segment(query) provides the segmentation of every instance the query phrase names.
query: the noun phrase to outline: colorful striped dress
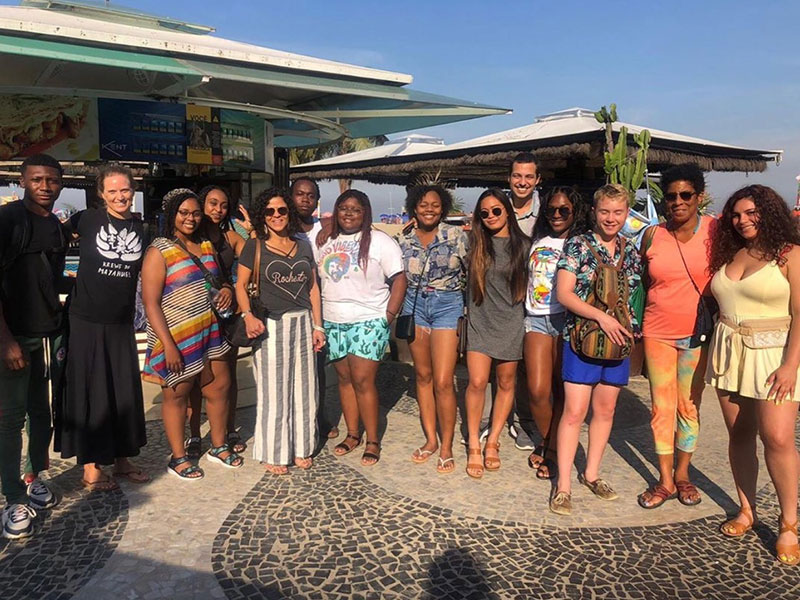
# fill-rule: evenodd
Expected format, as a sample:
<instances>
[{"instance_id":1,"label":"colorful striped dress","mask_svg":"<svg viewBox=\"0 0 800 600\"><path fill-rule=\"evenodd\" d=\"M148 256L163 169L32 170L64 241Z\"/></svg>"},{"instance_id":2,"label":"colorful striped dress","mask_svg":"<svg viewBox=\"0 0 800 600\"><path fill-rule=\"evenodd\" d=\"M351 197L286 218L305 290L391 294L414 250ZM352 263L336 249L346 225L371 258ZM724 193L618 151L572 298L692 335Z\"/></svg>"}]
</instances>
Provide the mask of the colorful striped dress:
<instances>
[{"instance_id":1,"label":"colorful striped dress","mask_svg":"<svg viewBox=\"0 0 800 600\"><path fill-rule=\"evenodd\" d=\"M180 375L167 370L163 345L149 323L147 325L147 347L143 379L165 386L173 387L179 383L193 378L201 372L206 362L220 358L229 351L230 347L223 337L219 325L211 307L207 286L202 272L186 252L166 238L157 238L150 244L162 254L166 265L166 275L161 304L171 335L180 350L184 363L184 370ZM209 271L218 276L219 269L216 263L211 242L203 240L201 260Z\"/></svg>"}]
</instances>

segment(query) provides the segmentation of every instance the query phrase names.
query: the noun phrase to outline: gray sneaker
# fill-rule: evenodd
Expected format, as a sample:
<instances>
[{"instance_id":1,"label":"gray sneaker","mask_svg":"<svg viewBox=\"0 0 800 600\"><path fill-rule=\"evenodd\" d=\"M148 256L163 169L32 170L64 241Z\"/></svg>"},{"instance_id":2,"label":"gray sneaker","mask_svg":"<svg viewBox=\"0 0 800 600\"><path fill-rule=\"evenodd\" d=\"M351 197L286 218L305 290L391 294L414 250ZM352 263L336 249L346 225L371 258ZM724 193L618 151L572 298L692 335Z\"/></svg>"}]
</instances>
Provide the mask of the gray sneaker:
<instances>
[{"instance_id":1,"label":"gray sneaker","mask_svg":"<svg viewBox=\"0 0 800 600\"><path fill-rule=\"evenodd\" d=\"M46 486L42 480L37 477L32 482L27 485L27 493L29 500L29 505L35 509L48 509L53 507L58 504L58 499L54 493Z\"/></svg>"},{"instance_id":2,"label":"gray sneaker","mask_svg":"<svg viewBox=\"0 0 800 600\"><path fill-rule=\"evenodd\" d=\"M5 507L0 518L2 522L2 533L5 538L12 539L18 539L28 537L33 534L33 524L32 520L36 515L36 510L25 504L17 503Z\"/></svg>"},{"instance_id":3,"label":"gray sneaker","mask_svg":"<svg viewBox=\"0 0 800 600\"><path fill-rule=\"evenodd\" d=\"M515 438L515 447L519 450L531 451L535 449L535 444L528 433L521 427L517 427L517 434Z\"/></svg>"}]
</instances>

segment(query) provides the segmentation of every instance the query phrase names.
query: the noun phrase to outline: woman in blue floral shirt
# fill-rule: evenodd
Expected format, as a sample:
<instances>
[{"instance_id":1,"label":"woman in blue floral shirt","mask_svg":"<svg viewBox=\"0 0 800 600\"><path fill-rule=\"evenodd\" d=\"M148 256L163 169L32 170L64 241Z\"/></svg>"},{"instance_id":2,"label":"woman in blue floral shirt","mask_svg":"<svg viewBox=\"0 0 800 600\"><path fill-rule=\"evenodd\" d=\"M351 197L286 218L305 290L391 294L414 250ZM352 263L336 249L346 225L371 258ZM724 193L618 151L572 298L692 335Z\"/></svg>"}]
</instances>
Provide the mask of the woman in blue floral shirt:
<instances>
[{"instance_id":1,"label":"woman in blue floral shirt","mask_svg":"<svg viewBox=\"0 0 800 600\"><path fill-rule=\"evenodd\" d=\"M456 416L456 399L454 387L454 373L457 357L457 320L463 313L463 293L466 269L467 237L462 228L445 224L441 221L449 212L453 203L452 195L440 185L412 187L406 201L406 211L414 220L414 226L395 237L402 250L408 284L402 315L415 315L415 337L409 345L414 363L418 404L426 442L414 451L411 458L414 463L424 463L439 449L437 469L440 473L451 473L455 467L452 449ZM441 435L441 447L437 440L437 416Z\"/></svg>"},{"instance_id":2,"label":"woman in blue floral shirt","mask_svg":"<svg viewBox=\"0 0 800 600\"><path fill-rule=\"evenodd\" d=\"M593 206L594 227L592 232L570 238L565 244L557 266L556 285L558 302L569 311L565 326L562 364L565 404L557 435L558 480L555 493L550 503L550 510L557 514L567 515L571 513L571 471L577 449L580 429L591 403L592 409L585 471L578 474L578 480L602 500L617 499L617 494L609 484L599 477L600 462L609 438L619 391L628 381L630 360L598 360L580 355L571 348L569 339L576 317L595 320L613 343L622 345L626 339L639 335L639 326L629 301L627 308L632 327L631 332L613 316L586 302L593 287L598 263L595 251L604 264L617 265L623 252L621 270L626 275L631 291L639 284L641 272L641 258L633 243L619 235L629 211L629 194L625 188L617 184L607 184L595 191Z\"/></svg>"}]
</instances>

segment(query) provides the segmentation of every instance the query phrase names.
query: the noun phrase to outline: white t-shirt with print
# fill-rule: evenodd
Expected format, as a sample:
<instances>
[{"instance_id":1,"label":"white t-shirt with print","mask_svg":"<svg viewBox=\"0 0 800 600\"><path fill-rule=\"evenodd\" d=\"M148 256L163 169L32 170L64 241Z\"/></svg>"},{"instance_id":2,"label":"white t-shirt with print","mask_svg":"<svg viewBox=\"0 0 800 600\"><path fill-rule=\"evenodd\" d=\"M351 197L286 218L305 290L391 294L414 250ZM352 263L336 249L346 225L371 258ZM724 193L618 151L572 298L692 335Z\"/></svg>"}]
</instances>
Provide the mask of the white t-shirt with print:
<instances>
[{"instance_id":1,"label":"white t-shirt with print","mask_svg":"<svg viewBox=\"0 0 800 600\"><path fill-rule=\"evenodd\" d=\"M547 236L533 242L529 256L529 278L525 306L527 315L546 315L564 312L565 308L556 301L555 284L556 268L566 240Z\"/></svg>"},{"instance_id":2,"label":"white t-shirt with print","mask_svg":"<svg viewBox=\"0 0 800 600\"><path fill-rule=\"evenodd\" d=\"M337 323L351 323L385 317L390 294L390 290L386 280L404 270L402 253L397 243L385 233L372 229L368 262L366 273L358 262L361 232L347 235L342 234L336 238L328 240L319 250L317 259L318 271L321 281L324 320Z\"/></svg>"}]
</instances>

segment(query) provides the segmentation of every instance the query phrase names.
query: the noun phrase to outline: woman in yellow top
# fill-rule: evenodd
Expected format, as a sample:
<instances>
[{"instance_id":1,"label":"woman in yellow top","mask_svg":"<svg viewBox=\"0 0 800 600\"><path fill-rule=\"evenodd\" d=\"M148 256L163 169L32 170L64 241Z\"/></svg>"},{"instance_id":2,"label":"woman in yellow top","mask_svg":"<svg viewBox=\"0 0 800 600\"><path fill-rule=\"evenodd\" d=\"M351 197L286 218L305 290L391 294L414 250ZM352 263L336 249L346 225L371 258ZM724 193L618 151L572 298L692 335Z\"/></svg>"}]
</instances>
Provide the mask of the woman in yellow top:
<instances>
[{"instance_id":1,"label":"woman in yellow top","mask_svg":"<svg viewBox=\"0 0 800 600\"><path fill-rule=\"evenodd\" d=\"M797 532L798 479L800 461L795 445L795 425L800 397L797 379L800 362L800 327L794 323L793 316L800 314L800 236L785 201L770 187L752 185L735 192L727 202L711 238L710 269L714 274L710 288L721 309L711 344L706 381L716 388L729 435L729 459L741 506L736 516L722 524L720 532L729 537L741 537L756 523L755 502L757 473L756 434L760 436L768 469L777 493L781 514L776 550L778 559L784 564L796 565L800 560Z\"/></svg>"}]
</instances>

